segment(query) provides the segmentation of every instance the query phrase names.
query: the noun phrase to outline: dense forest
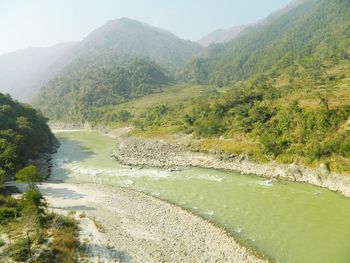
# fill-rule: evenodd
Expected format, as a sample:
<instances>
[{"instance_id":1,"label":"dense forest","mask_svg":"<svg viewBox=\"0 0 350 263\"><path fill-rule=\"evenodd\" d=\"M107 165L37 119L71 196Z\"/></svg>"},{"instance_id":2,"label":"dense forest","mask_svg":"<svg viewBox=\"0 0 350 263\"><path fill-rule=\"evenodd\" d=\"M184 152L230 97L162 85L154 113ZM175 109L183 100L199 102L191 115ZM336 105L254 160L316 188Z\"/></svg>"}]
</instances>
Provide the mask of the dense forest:
<instances>
[{"instance_id":1,"label":"dense forest","mask_svg":"<svg viewBox=\"0 0 350 263\"><path fill-rule=\"evenodd\" d=\"M238 38L230 43L213 45L206 51L205 55L189 62L183 71L182 76L184 80L200 84L214 84L218 86L223 86L233 84L241 80L246 80L255 75L265 75L272 78L276 78L282 74L287 75L291 81L305 77L317 80L322 77L322 73L329 67L350 60L349 48L350 42L350 22L349 18L350 8L349 2L345 0L326 1L322 0L308 0L289 11L272 16L263 23L249 28Z\"/></svg>"},{"instance_id":2,"label":"dense forest","mask_svg":"<svg viewBox=\"0 0 350 263\"><path fill-rule=\"evenodd\" d=\"M151 93L158 92L162 87L170 84L172 79L168 72L154 62L147 58L133 57L126 57L124 63L113 63L109 66L95 66L95 64L85 64L70 72L59 77L52 81L45 87L41 90L38 99L34 102L48 117L57 120L63 120L71 122L93 121L97 117L93 113L99 108L111 105L118 105L131 99L143 96Z\"/></svg>"},{"instance_id":3,"label":"dense forest","mask_svg":"<svg viewBox=\"0 0 350 263\"><path fill-rule=\"evenodd\" d=\"M47 124L46 125L47 119L30 106L13 101L9 95L0 94L0 174L12 175L19 169L25 166L28 162L28 160L33 159L39 155L42 152L49 150L55 142L55 138L52 134Z\"/></svg>"}]
</instances>

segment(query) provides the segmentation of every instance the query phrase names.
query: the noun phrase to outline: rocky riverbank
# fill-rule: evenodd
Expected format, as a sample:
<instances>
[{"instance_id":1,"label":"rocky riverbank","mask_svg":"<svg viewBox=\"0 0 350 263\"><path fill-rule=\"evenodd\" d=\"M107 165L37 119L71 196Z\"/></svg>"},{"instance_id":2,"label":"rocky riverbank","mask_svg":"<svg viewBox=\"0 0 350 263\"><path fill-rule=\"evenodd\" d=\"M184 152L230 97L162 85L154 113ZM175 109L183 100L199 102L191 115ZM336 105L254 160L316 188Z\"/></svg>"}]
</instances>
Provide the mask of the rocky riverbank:
<instances>
[{"instance_id":1,"label":"rocky riverbank","mask_svg":"<svg viewBox=\"0 0 350 263\"><path fill-rule=\"evenodd\" d=\"M221 229L198 217L178 207L158 199L133 190L116 187L85 185L43 183L39 187L52 208L57 212L65 214L74 212L81 228L80 236L81 240L85 244L88 251L88 262L201 262L263 263L267 261L252 254L248 249L243 247Z\"/></svg>"},{"instance_id":2,"label":"rocky riverbank","mask_svg":"<svg viewBox=\"0 0 350 263\"><path fill-rule=\"evenodd\" d=\"M117 148L113 151L112 156L125 165L141 166L164 167L171 169L177 169L177 167L186 167L190 166L239 171L244 174L254 174L260 176L271 178L284 178L295 181L312 184L342 193L345 197L350 197L350 178L336 173L330 172L324 164L316 169L312 169L300 164L293 164L287 165L274 162L266 163L256 163L249 161L244 155L236 156L224 154L209 154L192 152L190 147L177 142L169 142L162 140L147 139L122 136L117 136L118 142Z\"/></svg>"}]
</instances>

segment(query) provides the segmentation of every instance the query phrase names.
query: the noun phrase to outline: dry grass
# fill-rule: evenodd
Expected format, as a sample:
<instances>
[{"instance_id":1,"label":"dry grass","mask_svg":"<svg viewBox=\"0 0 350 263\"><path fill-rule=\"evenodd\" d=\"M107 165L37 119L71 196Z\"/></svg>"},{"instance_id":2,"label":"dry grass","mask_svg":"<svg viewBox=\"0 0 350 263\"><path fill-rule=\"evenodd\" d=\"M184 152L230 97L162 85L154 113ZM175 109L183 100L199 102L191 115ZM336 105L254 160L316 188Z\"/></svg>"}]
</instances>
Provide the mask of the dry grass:
<instances>
[{"instance_id":1,"label":"dry grass","mask_svg":"<svg viewBox=\"0 0 350 263\"><path fill-rule=\"evenodd\" d=\"M164 88L162 92L149 95L139 98L118 106L121 109L126 109L134 114L139 114L145 110L149 108L155 107L155 106L160 104L173 105L177 103L182 102L189 99L197 97L202 96L210 90L207 86L189 85L178 85Z\"/></svg>"},{"instance_id":2,"label":"dry grass","mask_svg":"<svg viewBox=\"0 0 350 263\"><path fill-rule=\"evenodd\" d=\"M236 155L246 154L258 160L265 160L262 153L261 154L260 148L258 143L247 140L242 140L242 138L224 139L220 139L214 138L216 139L205 139L201 141L200 146L201 151L208 152L214 150L223 152Z\"/></svg>"},{"instance_id":3,"label":"dry grass","mask_svg":"<svg viewBox=\"0 0 350 263\"><path fill-rule=\"evenodd\" d=\"M147 139L156 139L171 140L173 136L173 134L178 132L180 131L178 127L174 126L167 126L163 127L158 127L151 130L142 131L137 129L134 129L131 133L131 135L141 137Z\"/></svg>"}]
</instances>

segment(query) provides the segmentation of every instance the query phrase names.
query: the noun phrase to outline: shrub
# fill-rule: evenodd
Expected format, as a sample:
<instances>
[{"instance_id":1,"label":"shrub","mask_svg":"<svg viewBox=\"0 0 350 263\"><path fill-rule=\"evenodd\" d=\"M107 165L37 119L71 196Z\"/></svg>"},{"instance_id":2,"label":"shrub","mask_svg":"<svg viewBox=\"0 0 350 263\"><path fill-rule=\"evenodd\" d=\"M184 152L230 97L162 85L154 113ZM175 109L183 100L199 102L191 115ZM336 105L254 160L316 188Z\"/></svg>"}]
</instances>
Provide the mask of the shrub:
<instances>
[{"instance_id":1,"label":"shrub","mask_svg":"<svg viewBox=\"0 0 350 263\"><path fill-rule=\"evenodd\" d=\"M31 164L32 165L29 165L17 172L16 176L16 180L23 182L29 183L31 184L35 182L41 182L43 179L42 175L40 174L39 170L36 166Z\"/></svg>"},{"instance_id":2,"label":"shrub","mask_svg":"<svg viewBox=\"0 0 350 263\"><path fill-rule=\"evenodd\" d=\"M44 224L45 212L47 205L46 201L42 195L37 189L33 187L29 187L25 192L22 197L22 207L24 214L28 216L29 217L34 217L34 222L41 226L43 222Z\"/></svg>"},{"instance_id":3,"label":"shrub","mask_svg":"<svg viewBox=\"0 0 350 263\"><path fill-rule=\"evenodd\" d=\"M0 187L4 184L5 178L5 171L4 170L0 168Z\"/></svg>"},{"instance_id":4,"label":"shrub","mask_svg":"<svg viewBox=\"0 0 350 263\"><path fill-rule=\"evenodd\" d=\"M54 253L62 255L62 257L66 256L70 256L74 254L76 249L76 248L79 244L78 240L76 238L75 232L69 231L61 231L57 233L52 242L51 247Z\"/></svg>"},{"instance_id":5,"label":"shrub","mask_svg":"<svg viewBox=\"0 0 350 263\"><path fill-rule=\"evenodd\" d=\"M16 208L0 207L0 223L5 223L16 217L17 211L17 209Z\"/></svg>"},{"instance_id":6,"label":"shrub","mask_svg":"<svg viewBox=\"0 0 350 263\"><path fill-rule=\"evenodd\" d=\"M9 252L11 256L12 259L16 261L23 262L27 261L29 259L31 252L31 244L29 239L28 238L24 238L19 240L7 249L7 252Z\"/></svg>"},{"instance_id":7,"label":"shrub","mask_svg":"<svg viewBox=\"0 0 350 263\"><path fill-rule=\"evenodd\" d=\"M44 263L48 263L57 262L56 257L53 252L54 251L47 249L45 249L41 251L37 259L37 262Z\"/></svg>"},{"instance_id":8,"label":"shrub","mask_svg":"<svg viewBox=\"0 0 350 263\"><path fill-rule=\"evenodd\" d=\"M0 247L2 247L7 244L6 243L4 240L0 239Z\"/></svg>"}]
</instances>

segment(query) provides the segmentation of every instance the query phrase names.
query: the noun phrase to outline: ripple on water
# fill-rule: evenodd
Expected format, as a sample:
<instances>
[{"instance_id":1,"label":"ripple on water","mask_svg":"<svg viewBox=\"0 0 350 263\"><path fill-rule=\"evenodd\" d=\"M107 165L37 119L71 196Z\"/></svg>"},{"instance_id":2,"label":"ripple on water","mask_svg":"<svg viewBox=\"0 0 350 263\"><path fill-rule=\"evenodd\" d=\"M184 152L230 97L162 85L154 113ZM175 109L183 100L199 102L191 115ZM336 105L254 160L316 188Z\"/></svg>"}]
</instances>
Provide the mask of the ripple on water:
<instances>
[{"instance_id":1,"label":"ripple on water","mask_svg":"<svg viewBox=\"0 0 350 263\"><path fill-rule=\"evenodd\" d=\"M197 179L210 181L217 182L222 182L224 179L224 177L214 176L207 174L200 174L202 175L188 176L187 175L187 179Z\"/></svg>"},{"instance_id":2,"label":"ripple on water","mask_svg":"<svg viewBox=\"0 0 350 263\"><path fill-rule=\"evenodd\" d=\"M208 210L206 213L207 215L212 216L216 213L212 210Z\"/></svg>"},{"instance_id":3,"label":"ripple on water","mask_svg":"<svg viewBox=\"0 0 350 263\"><path fill-rule=\"evenodd\" d=\"M125 168L108 169L90 168L75 164L74 162L69 164L64 164L61 168L68 170L72 173L77 174L94 177L97 176L102 175L110 177L127 177L131 178L144 177L148 177L156 180L173 177L174 175L171 173L166 171L150 170L140 170Z\"/></svg>"},{"instance_id":4,"label":"ripple on water","mask_svg":"<svg viewBox=\"0 0 350 263\"><path fill-rule=\"evenodd\" d=\"M270 187L274 186L274 182L276 182L272 179L268 179L270 180L264 180L262 181L258 180L258 181L256 180L248 181L247 184L250 184L262 186L265 188L272 188Z\"/></svg>"},{"instance_id":5,"label":"ripple on water","mask_svg":"<svg viewBox=\"0 0 350 263\"><path fill-rule=\"evenodd\" d=\"M243 229L240 227L236 227L234 230L234 232L238 233L238 234L242 232Z\"/></svg>"},{"instance_id":6,"label":"ripple on water","mask_svg":"<svg viewBox=\"0 0 350 263\"><path fill-rule=\"evenodd\" d=\"M125 180L122 182L123 186L129 186L134 185L134 181L130 180Z\"/></svg>"}]
</instances>

